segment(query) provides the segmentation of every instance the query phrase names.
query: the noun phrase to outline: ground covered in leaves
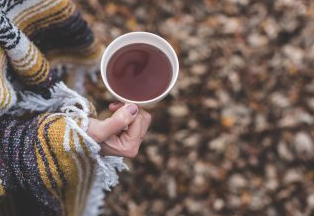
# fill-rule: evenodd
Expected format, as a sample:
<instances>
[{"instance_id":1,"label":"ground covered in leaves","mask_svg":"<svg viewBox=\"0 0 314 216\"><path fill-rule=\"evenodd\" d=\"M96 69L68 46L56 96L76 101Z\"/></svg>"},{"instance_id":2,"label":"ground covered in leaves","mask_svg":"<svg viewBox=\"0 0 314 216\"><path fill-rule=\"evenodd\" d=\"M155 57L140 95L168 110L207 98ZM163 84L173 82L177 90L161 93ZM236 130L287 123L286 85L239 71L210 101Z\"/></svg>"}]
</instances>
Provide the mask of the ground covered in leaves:
<instances>
[{"instance_id":1,"label":"ground covered in leaves","mask_svg":"<svg viewBox=\"0 0 314 216\"><path fill-rule=\"evenodd\" d=\"M167 39L174 47L180 58L181 73L176 87L168 97L150 110L154 119L137 159L127 161L132 171L121 174L121 184L108 194L105 215L134 216L218 216L257 215L280 216L284 215L299 216L314 215L314 72L314 5L312 1L288 0L157 0L114 0L110 1L98 0L77 0L87 19L103 42L107 44L113 39L126 32L141 30L157 33ZM95 103L101 117L108 116L107 105L111 99L100 78L98 83L94 84L87 80L86 85L89 98Z\"/></svg>"}]
</instances>

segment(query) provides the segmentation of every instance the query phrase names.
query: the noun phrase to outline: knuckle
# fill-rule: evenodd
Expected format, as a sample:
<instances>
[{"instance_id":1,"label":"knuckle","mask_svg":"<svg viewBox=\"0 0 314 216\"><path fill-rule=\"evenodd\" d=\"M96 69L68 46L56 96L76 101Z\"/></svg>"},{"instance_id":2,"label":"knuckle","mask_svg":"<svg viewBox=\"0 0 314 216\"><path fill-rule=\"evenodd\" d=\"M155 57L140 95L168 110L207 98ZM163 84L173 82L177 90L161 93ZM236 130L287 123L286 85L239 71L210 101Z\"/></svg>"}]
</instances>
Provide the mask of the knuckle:
<instances>
[{"instance_id":1,"label":"knuckle","mask_svg":"<svg viewBox=\"0 0 314 216\"><path fill-rule=\"evenodd\" d=\"M152 117L148 112L146 117L149 122L152 120Z\"/></svg>"},{"instance_id":2,"label":"knuckle","mask_svg":"<svg viewBox=\"0 0 314 216\"><path fill-rule=\"evenodd\" d=\"M120 125L127 126L129 123L128 119L121 115L120 117L116 119L117 123Z\"/></svg>"},{"instance_id":3,"label":"knuckle","mask_svg":"<svg viewBox=\"0 0 314 216\"><path fill-rule=\"evenodd\" d=\"M140 115L137 116L138 120L139 121L143 121L144 117L141 113Z\"/></svg>"},{"instance_id":4,"label":"knuckle","mask_svg":"<svg viewBox=\"0 0 314 216\"><path fill-rule=\"evenodd\" d=\"M148 124L149 125L150 125L152 118L150 114L148 114L145 118L145 120Z\"/></svg>"},{"instance_id":5,"label":"knuckle","mask_svg":"<svg viewBox=\"0 0 314 216\"><path fill-rule=\"evenodd\" d=\"M152 115L147 112L145 110L143 113L143 117L144 116L146 120L150 121L152 117L150 116Z\"/></svg>"}]
</instances>

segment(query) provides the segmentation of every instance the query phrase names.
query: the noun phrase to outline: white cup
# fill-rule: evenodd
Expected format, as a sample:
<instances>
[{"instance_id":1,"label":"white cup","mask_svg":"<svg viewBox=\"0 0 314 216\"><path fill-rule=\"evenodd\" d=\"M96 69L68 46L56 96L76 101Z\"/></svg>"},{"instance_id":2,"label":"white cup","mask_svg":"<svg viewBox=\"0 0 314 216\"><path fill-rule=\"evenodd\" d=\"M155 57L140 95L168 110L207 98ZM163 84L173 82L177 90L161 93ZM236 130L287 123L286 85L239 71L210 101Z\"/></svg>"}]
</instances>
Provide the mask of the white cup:
<instances>
[{"instance_id":1,"label":"white cup","mask_svg":"<svg viewBox=\"0 0 314 216\"><path fill-rule=\"evenodd\" d=\"M124 103L133 103L139 105L149 105L159 101L166 97L175 84L179 74L179 62L176 54L174 50L170 44L164 39L157 35L147 32L132 32L120 36L111 42L105 51L102 57L101 64L100 69L101 67L101 73L103 81L106 87L112 95L120 101ZM172 66L172 79L167 89L160 95L152 99L144 101L135 101L127 99L117 94L110 86L108 82L107 75L107 66L110 59L114 53L123 47L135 43L143 43L151 45L156 47L162 51L169 59Z\"/></svg>"}]
</instances>

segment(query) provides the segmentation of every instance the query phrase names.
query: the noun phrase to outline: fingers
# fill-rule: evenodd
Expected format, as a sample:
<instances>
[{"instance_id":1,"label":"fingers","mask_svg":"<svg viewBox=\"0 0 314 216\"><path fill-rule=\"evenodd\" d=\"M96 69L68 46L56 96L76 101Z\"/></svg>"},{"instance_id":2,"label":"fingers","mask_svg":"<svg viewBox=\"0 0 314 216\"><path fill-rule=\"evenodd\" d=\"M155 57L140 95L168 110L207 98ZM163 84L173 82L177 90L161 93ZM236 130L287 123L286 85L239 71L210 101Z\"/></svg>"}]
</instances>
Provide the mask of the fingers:
<instances>
[{"instance_id":1,"label":"fingers","mask_svg":"<svg viewBox=\"0 0 314 216\"><path fill-rule=\"evenodd\" d=\"M151 115L147 112L141 109L140 109L138 114L134 122L130 125L129 124L129 128L125 133L128 135L129 139L137 139L141 140L145 134L146 133L151 121Z\"/></svg>"},{"instance_id":2,"label":"fingers","mask_svg":"<svg viewBox=\"0 0 314 216\"><path fill-rule=\"evenodd\" d=\"M104 155L109 155L126 157L133 158L137 155L144 135L145 135L149 126L151 119L150 114L143 110L139 110L137 115L134 120L132 124L130 124L128 130L124 132L119 136L112 136L102 144L102 149L101 153Z\"/></svg>"},{"instance_id":3,"label":"fingers","mask_svg":"<svg viewBox=\"0 0 314 216\"><path fill-rule=\"evenodd\" d=\"M151 116L149 113L143 110L140 110L140 114L143 116L143 120L141 134L142 132L141 136L144 136L146 133L148 129L151 122L152 117Z\"/></svg>"},{"instance_id":4,"label":"fingers","mask_svg":"<svg viewBox=\"0 0 314 216\"><path fill-rule=\"evenodd\" d=\"M126 157L123 153L121 148L122 144L118 136L112 136L105 142L101 143L101 149L100 153L104 156L119 156Z\"/></svg>"},{"instance_id":5,"label":"fingers","mask_svg":"<svg viewBox=\"0 0 314 216\"><path fill-rule=\"evenodd\" d=\"M148 113L142 110L140 110L134 122L130 125L129 124L129 129L125 132L121 134L120 139L122 144L124 148L125 149L129 150L127 156L124 157L131 157L131 158L135 157L138 153L141 144L144 136L146 133L150 123L151 117Z\"/></svg>"},{"instance_id":6,"label":"fingers","mask_svg":"<svg viewBox=\"0 0 314 216\"><path fill-rule=\"evenodd\" d=\"M124 157L133 158L138 154L138 152L141 142L128 143L126 146L124 143L123 144L121 138L117 136L112 136L105 142L101 144L101 151L100 153L105 156L120 156Z\"/></svg>"},{"instance_id":7,"label":"fingers","mask_svg":"<svg viewBox=\"0 0 314 216\"><path fill-rule=\"evenodd\" d=\"M116 111L124 105L123 103L119 102L114 102L116 103L111 103L109 106L109 110L115 112Z\"/></svg>"},{"instance_id":8,"label":"fingers","mask_svg":"<svg viewBox=\"0 0 314 216\"><path fill-rule=\"evenodd\" d=\"M135 141L140 140L140 138L142 135L142 131L143 117L140 110L134 121L130 126L129 124L128 130L124 132L124 133L120 135L123 136L125 135L128 136L128 141L132 141L129 139L131 139Z\"/></svg>"},{"instance_id":9,"label":"fingers","mask_svg":"<svg viewBox=\"0 0 314 216\"><path fill-rule=\"evenodd\" d=\"M100 130L102 130L104 140L109 137L113 135L119 134L120 132L134 121L137 115L138 111L138 107L134 104L127 104L121 107L116 111L114 113L111 117L103 121L102 121Z\"/></svg>"}]
</instances>

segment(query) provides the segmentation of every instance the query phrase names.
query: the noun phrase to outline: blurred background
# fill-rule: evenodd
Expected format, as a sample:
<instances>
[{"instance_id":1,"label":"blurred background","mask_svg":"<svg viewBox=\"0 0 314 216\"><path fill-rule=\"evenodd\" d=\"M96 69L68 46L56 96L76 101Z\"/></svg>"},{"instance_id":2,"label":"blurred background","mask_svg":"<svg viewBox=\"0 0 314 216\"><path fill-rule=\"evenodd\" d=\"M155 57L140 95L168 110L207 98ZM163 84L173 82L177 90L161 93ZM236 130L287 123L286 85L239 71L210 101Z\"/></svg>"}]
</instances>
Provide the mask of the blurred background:
<instances>
[{"instance_id":1,"label":"blurred background","mask_svg":"<svg viewBox=\"0 0 314 216\"><path fill-rule=\"evenodd\" d=\"M157 0L76 0L84 15L100 39L107 45L115 38L124 33L137 30L148 31L159 34L172 44L180 59L180 75L177 85L168 97L150 110L153 116L152 125L136 159L126 161L131 171L120 174L120 184L107 195L104 215L115 216L247 216L255 215L280 216L284 215L299 216L307 216L314 215L314 77L314 1L298 0ZM112 99L100 79L95 85L87 78L85 84L89 98L96 106L101 118L108 115L107 106Z\"/></svg>"}]
</instances>

